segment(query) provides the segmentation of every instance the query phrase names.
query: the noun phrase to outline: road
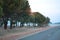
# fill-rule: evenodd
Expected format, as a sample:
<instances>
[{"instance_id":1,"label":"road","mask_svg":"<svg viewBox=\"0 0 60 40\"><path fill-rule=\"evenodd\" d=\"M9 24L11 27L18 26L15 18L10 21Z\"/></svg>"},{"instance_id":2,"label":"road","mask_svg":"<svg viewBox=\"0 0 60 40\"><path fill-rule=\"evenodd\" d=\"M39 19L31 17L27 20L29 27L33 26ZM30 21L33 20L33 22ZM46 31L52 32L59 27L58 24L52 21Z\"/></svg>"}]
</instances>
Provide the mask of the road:
<instances>
[{"instance_id":1,"label":"road","mask_svg":"<svg viewBox=\"0 0 60 40\"><path fill-rule=\"evenodd\" d=\"M60 40L60 26L58 26L53 28L52 28L48 30L35 34L24 38L18 40Z\"/></svg>"}]
</instances>

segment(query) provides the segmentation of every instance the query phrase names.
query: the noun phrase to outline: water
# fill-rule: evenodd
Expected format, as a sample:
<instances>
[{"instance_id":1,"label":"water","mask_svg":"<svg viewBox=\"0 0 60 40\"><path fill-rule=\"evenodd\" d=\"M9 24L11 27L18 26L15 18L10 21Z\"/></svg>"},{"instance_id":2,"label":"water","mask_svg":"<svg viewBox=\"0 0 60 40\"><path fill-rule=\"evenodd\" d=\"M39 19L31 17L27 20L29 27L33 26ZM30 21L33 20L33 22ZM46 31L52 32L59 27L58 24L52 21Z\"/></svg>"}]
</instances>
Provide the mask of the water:
<instances>
[{"instance_id":1,"label":"water","mask_svg":"<svg viewBox=\"0 0 60 40\"><path fill-rule=\"evenodd\" d=\"M60 24L47 24L50 26L60 26ZM25 22L24 26L28 26L29 25L33 26L33 23L28 23L26 24ZM20 26L20 22L17 22L17 26ZM10 26L10 22L9 20L7 25ZM38 26L37 23L36 26Z\"/></svg>"},{"instance_id":2,"label":"water","mask_svg":"<svg viewBox=\"0 0 60 40\"><path fill-rule=\"evenodd\" d=\"M60 26L60 24L49 24L49 26Z\"/></svg>"},{"instance_id":3,"label":"water","mask_svg":"<svg viewBox=\"0 0 60 40\"><path fill-rule=\"evenodd\" d=\"M27 25L33 26L33 23L24 23L24 26L29 26ZM17 22L17 26L20 26L21 23L19 22ZM7 26L10 26L10 22L9 20ZM38 24L35 24L35 26L38 26ZM16 25L16 24L15 23L15 25Z\"/></svg>"}]
</instances>

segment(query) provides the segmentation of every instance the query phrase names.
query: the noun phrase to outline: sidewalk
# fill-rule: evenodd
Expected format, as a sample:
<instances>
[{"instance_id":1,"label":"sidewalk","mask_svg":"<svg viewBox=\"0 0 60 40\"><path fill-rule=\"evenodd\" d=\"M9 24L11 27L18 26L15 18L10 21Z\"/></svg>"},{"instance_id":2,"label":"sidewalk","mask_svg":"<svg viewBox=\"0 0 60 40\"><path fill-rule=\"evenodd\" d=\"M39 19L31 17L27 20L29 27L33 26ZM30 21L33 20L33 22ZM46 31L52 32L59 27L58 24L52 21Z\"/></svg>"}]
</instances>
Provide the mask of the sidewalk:
<instances>
[{"instance_id":1,"label":"sidewalk","mask_svg":"<svg viewBox=\"0 0 60 40\"><path fill-rule=\"evenodd\" d=\"M51 28L52 27L45 27L41 28L31 28L27 30L26 28L26 31L14 33L8 34L4 36L0 37L0 40L16 40L27 36L35 34L39 32L41 32Z\"/></svg>"}]
</instances>

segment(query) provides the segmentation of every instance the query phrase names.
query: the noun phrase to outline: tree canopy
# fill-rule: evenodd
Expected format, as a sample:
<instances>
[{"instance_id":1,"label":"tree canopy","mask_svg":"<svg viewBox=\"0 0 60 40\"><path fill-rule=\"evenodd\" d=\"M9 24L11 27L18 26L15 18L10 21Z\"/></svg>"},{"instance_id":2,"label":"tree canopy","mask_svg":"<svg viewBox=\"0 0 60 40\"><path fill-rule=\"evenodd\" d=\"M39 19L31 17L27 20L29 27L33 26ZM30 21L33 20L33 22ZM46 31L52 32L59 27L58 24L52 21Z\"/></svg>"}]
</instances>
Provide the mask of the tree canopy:
<instances>
[{"instance_id":1,"label":"tree canopy","mask_svg":"<svg viewBox=\"0 0 60 40\"><path fill-rule=\"evenodd\" d=\"M11 27L12 29L12 25L13 19L16 23L17 21L21 22L22 26L24 23L29 23L29 22L33 23L42 24L46 23L46 24L50 22L50 19L47 17L46 17L40 13L38 12L36 12L32 13L31 10L28 0L0 0L0 18L3 17L4 25L5 30L7 27L7 21L10 20L11 22ZM31 14L32 14L32 15L31 16Z\"/></svg>"}]
</instances>

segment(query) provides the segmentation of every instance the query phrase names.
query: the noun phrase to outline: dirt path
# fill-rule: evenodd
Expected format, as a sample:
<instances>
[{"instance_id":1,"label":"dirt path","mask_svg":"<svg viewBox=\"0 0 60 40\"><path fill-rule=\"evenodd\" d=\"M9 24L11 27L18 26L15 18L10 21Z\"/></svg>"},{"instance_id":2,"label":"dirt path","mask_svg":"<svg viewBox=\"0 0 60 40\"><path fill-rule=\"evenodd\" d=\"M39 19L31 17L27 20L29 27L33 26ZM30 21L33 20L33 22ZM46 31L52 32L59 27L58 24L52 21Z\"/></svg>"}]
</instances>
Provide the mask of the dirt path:
<instances>
[{"instance_id":1,"label":"dirt path","mask_svg":"<svg viewBox=\"0 0 60 40\"><path fill-rule=\"evenodd\" d=\"M20 32L9 34L8 34L4 36L0 37L0 40L16 40L27 36L40 32L44 31L51 28L52 27L44 27L42 28L30 29L24 32Z\"/></svg>"}]
</instances>

